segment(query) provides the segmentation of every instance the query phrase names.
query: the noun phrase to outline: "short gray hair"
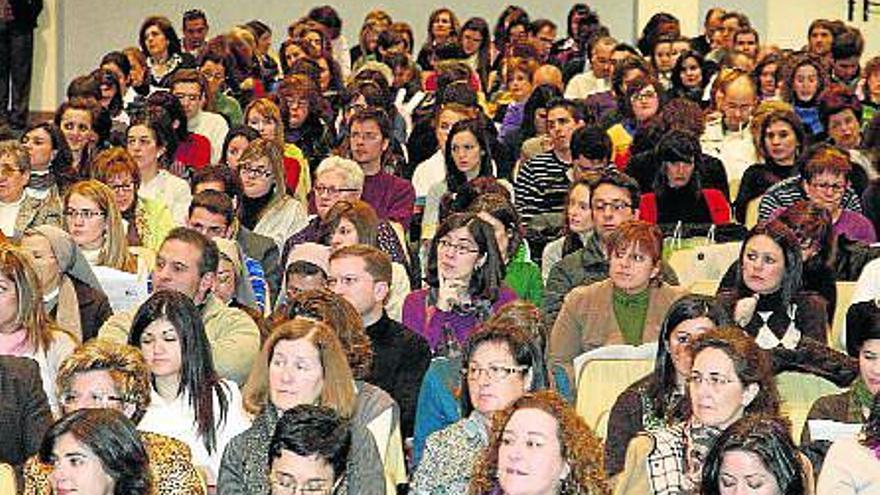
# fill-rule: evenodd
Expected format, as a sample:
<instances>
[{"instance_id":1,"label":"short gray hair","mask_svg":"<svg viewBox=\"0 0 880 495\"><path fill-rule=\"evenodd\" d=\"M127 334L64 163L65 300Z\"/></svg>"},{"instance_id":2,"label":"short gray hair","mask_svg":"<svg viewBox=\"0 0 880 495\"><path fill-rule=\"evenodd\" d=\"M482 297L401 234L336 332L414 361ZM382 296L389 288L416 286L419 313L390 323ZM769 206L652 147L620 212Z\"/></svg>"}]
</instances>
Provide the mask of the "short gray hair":
<instances>
[{"instance_id":1,"label":"short gray hair","mask_svg":"<svg viewBox=\"0 0 880 495\"><path fill-rule=\"evenodd\" d=\"M362 192L365 179L364 172L359 164L353 160L334 155L322 160L315 172L315 181L322 175L329 172L340 172L346 179L346 186L356 188Z\"/></svg>"},{"instance_id":2,"label":"short gray hair","mask_svg":"<svg viewBox=\"0 0 880 495\"><path fill-rule=\"evenodd\" d=\"M31 168L29 151L18 141L16 140L4 140L0 142L0 156L9 155L13 157L15 166L20 170L24 172L30 172Z\"/></svg>"}]
</instances>

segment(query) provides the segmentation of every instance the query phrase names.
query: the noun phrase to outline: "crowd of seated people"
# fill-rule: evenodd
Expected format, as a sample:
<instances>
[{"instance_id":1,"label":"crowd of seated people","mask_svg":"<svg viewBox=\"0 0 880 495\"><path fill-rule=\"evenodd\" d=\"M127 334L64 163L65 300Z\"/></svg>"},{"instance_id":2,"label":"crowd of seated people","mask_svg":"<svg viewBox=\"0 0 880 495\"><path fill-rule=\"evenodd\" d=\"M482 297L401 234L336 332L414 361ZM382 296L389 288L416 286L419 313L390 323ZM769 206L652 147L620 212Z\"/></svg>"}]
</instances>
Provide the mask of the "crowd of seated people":
<instances>
[{"instance_id":1,"label":"crowd of seated people","mask_svg":"<svg viewBox=\"0 0 880 495\"><path fill-rule=\"evenodd\" d=\"M210 9L151 16L136 27L138 46L108 48L91 71L72 80L53 118L0 138L0 493L159 494L562 494L866 494L880 492L880 228L880 58L868 56L861 31L838 20L816 19L787 47L769 43L742 12L709 8L700 34L687 38L675 15L653 11L636 40L621 39L602 23L601 12L578 2L559 23L514 5L503 9L493 26L481 17L463 19L447 6L433 9L419 47L410 24L378 9L368 13L351 43L343 34L344 13L329 5L311 8L279 34L259 19L233 26L209 25Z\"/></svg>"}]
</instances>

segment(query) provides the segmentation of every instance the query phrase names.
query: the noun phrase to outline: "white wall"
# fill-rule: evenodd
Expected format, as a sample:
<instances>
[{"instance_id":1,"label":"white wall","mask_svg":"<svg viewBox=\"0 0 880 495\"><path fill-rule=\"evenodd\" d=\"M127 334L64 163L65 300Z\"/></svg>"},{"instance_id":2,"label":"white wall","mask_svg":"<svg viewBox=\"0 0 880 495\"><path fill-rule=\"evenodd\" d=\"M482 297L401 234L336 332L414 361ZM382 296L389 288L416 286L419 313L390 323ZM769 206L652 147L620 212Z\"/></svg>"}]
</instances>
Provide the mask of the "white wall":
<instances>
[{"instance_id":1,"label":"white wall","mask_svg":"<svg viewBox=\"0 0 880 495\"><path fill-rule=\"evenodd\" d=\"M167 15L177 25L183 12L195 5L201 5L208 15L213 35L230 26L258 18L270 25L275 33L274 42L276 47L286 34L286 26L315 6L328 1L292 2L288 0L154 0L146 3L128 0L44 0L46 7L41 17L36 40L32 110L52 111L61 102L68 80L93 69L102 55L108 51L137 44L137 33L142 19L151 14ZM681 19L683 33L690 36L700 31L706 10L715 4L745 12L766 41L785 47L800 47L805 42L807 25L814 18L845 18L845 0L665 0L585 0L599 15L615 37L623 41L634 41L644 24L652 14L661 10L672 13ZM472 16L483 16L492 27L506 2L475 2L471 0L449 0L428 3L410 0L392 0L380 4L346 0L330 1L343 17L344 33L351 43L355 43L360 24L366 12L375 8L385 8L394 18L408 21L415 31L417 45L423 41L429 12L441 4L452 8L463 21ZM523 6L535 18L545 16L558 24L561 36L565 31L566 14L573 1L553 0L519 0L513 3ZM864 26L857 24L867 36L867 55L880 52L880 21L876 19Z\"/></svg>"}]
</instances>

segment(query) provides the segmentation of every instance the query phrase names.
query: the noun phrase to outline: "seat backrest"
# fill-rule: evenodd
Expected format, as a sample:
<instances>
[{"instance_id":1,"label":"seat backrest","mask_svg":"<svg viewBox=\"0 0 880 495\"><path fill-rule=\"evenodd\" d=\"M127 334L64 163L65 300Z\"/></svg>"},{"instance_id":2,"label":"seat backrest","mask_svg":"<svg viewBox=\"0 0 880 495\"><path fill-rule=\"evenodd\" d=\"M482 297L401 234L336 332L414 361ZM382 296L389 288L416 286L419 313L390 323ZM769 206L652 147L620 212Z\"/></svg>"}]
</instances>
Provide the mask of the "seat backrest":
<instances>
[{"instance_id":1,"label":"seat backrest","mask_svg":"<svg viewBox=\"0 0 880 495\"><path fill-rule=\"evenodd\" d=\"M686 288L698 280L721 279L729 268L738 258L741 247L741 242L726 242L692 247L675 251L670 255L667 261L669 265L675 272L681 285Z\"/></svg>"},{"instance_id":2,"label":"seat backrest","mask_svg":"<svg viewBox=\"0 0 880 495\"><path fill-rule=\"evenodd\" d=\"M776 381L781 401L781 412L783 416L787 416L791 422L792 428L792 436L796 444L800 444L800 437L803 426L811 407L815 400L823 396L839 393L843 390L832 383L815 375L792 372L784 372L776 376Z\"/></svg>"},{"instance_id":3,"label":"seat backrest","mask_svg":"<svg viewBox=\"0 0 880 495\"><path fill-rule=\"evenodd\" d=\"M582 369L578 387L576 410L598 437L605 438L607 431L608 416L618 396L630 385L653 371L654 363L653 359L595 359L587 362Z\"/></svg>"},{"instance_id":4,"label":"seat backrest","mask_svg":"<svg viewBox=\"0 0 880 495\"><path fill-rule=\"evenodd\" d=\"M716 295L720 282L718 279L705 279L701 280L697 280L691 283L688 287L689 292L693 294L712 296Z\"/></svg>"},{"instance_id":5,"label":"seat backrest","mask_svg":"<svg viewBox=\"0 0 880 495\"><path fill-rule=\"evenodd\" d=\"M752 229L758 222L759 212L759 208L760 202L763 196L762 195L748 202L746 208L744 226L748 229Z\"/></svg>"},{"instance_id":6,"label":"seat backrest","mask_svg":"<svg viewBox=\"0 0 880 495\"><path fill-rule=\"evenodd\" d=\"M852 301L857 282L847 281L839 281L835 283L836 287L836 305L828 345L834 349L846 353L846 349L843 345L842 336L846 328L846 315Z\"/></svg>"}]
</instances>

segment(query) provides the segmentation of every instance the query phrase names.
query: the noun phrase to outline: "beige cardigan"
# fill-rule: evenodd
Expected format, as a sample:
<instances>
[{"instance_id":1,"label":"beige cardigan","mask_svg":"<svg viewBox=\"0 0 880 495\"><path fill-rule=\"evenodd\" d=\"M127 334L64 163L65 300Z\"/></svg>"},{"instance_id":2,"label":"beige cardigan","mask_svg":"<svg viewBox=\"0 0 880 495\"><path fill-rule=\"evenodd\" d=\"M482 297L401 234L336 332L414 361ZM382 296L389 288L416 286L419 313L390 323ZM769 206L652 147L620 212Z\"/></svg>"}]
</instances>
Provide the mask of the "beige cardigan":
<instances>
[{"instance_id":1,"label":"beige cardigan","mask_svg":"<svg viewBox=\"0 0 880 495\"><path fill-rule=\"evenodd\" d=\"M555 370L561 367L568 376L570 384L574 384L573 359L583 353L605 345L626 344L614 314L612 301L613 285L610 278L590 285L573 288L566 296L550 335L547 355L550 368ZM649 287L649 301L642 341L647 342L658 341L661 325L668 309L675 301L687 293L684 289L661 283L658 287Z\"/></svg>"}]
</instances>

